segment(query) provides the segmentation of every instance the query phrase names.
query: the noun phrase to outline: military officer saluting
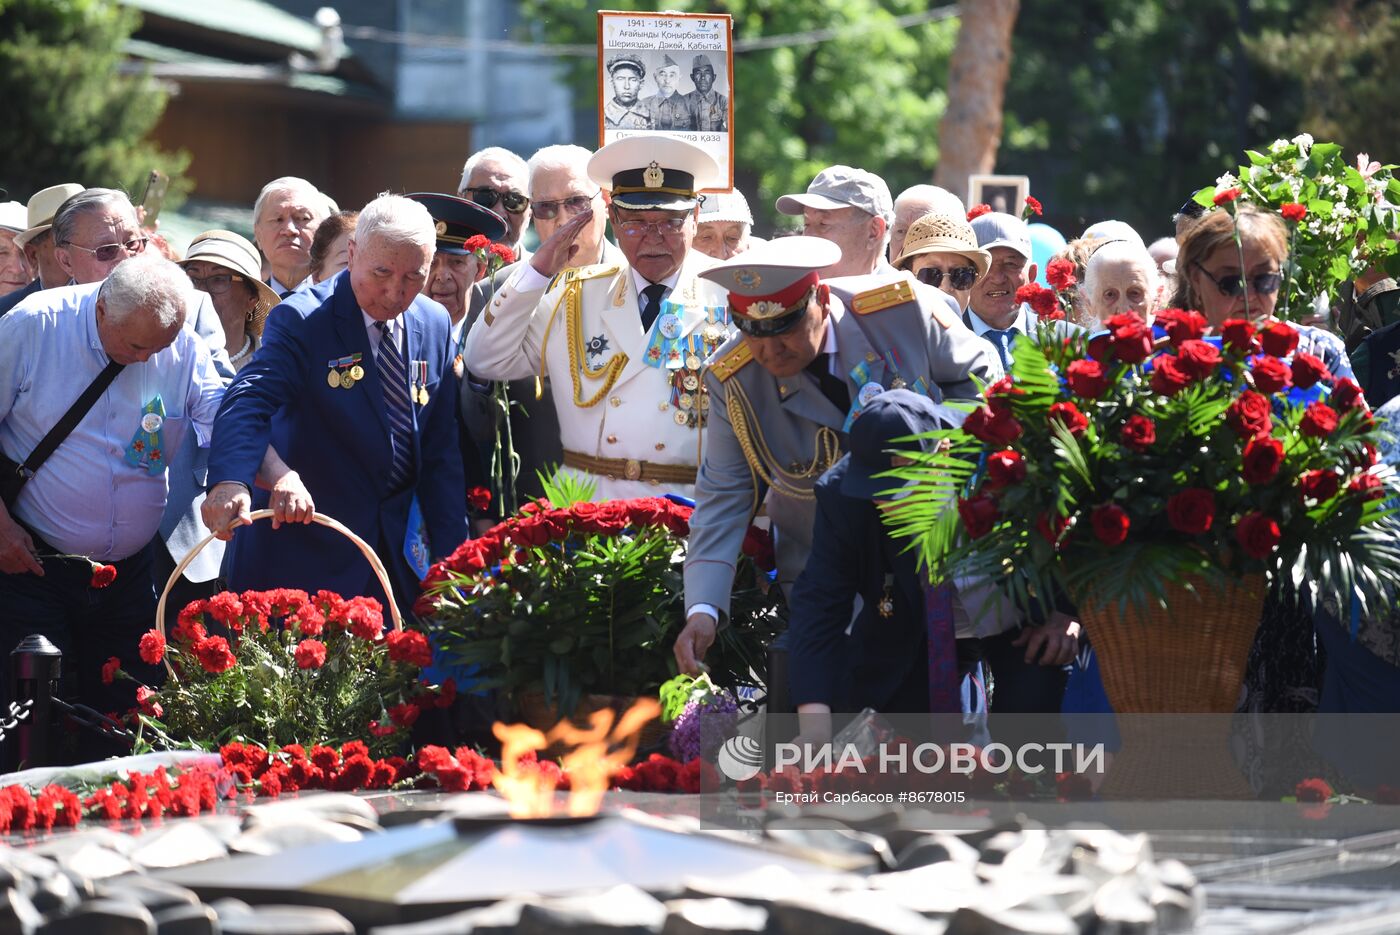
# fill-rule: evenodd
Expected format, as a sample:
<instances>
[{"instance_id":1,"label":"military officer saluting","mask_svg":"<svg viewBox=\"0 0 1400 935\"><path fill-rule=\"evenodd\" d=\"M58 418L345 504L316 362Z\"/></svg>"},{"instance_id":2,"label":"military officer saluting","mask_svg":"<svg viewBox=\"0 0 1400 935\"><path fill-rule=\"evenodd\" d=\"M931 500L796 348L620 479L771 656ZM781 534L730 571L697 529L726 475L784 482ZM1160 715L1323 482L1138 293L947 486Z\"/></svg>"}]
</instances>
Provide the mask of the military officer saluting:
<instances>
[{"instance_id":1,"label":"military officer saluting","mask_svg":"<svg viewBox=\"0 0 1400 935\"><path fill-rule=\"evenodd\" d=\"M718 165L704 150L680 140L643 134L613 142L592 155L588 176L603 189L617 242L626 262L568 268L570 246L593 218L587 211L561 225L495 296L467 337L466 368L478 378L504 380L547 375L561 429L565 466L595 479L598 499L692 493L700 450L700 432L712 410L701 377L703 362L730 335L725 289L697 276L714 261L690 247L696 231L697 190L720 182Z\"/></svg>"},{"instance_id":2,"label":"military officer saluting","mask_svg":"<svg viewBox=\"0 0 1400 935\"><path fill-rule=\"evenodd\" d=\"M651 129L651 120L647 106L639 101L639 94L645 75L645 67L639 57L629 54L612 57L607 64L613 90L613 97L604 107L605 125L610 128L621 129Z\"/></svg>"},{"instance_id":3,"label":"military officer saluting","mask_svg":"<svg viewBox=\"0 0 1400 935\"><path fill-rule=\"evenodd\" d=\"M682 671L695 672L729 606L736 561L750 520L765 497L774 529L779 582L787 592L807 561L815 516L814 483L844 452L849 431L864 407L886 389L906 388L940 400L939 385L972 387L971 377L990 382L1003 374L994 349L962 324L950 296L918 285L902 274L879 273L821 281L819 271L841 261L841 248L827 239L799 236L762 243L701 275L728 289L731 315L741 334L722 346L706 370L711 415L697 487L685 568L687 624L673 648Z\"/></svg>"}]
</instances>

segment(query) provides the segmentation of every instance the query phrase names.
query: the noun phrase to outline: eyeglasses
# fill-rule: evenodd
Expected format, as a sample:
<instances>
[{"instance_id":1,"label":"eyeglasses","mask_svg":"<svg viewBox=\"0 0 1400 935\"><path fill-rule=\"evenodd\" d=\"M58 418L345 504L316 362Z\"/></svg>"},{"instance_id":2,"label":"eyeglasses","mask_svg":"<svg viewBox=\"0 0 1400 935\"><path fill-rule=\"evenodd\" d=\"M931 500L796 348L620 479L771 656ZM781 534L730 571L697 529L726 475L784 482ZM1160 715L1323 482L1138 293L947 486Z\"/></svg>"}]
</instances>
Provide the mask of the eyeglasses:
<instances>
[{"instance_id":1,"label":"eyeglasses","mask_svg":"<svg viewBox=\"0 0 1400 935\"><path fill-rule=\"evenodd\" d=\"M74 247L90 253L100 262L109 262L117 258L119 252L124 251L129 257L143 252L149 242L149 238L140 237L122 244L114 243L102 245L96 248L89 248L67 240L61 245Z\"/></svg>"},{"instance_id":2,"label":"eyeglasses","mask_svg":"<svg viewBox=\"0 0 1400 935\"><path fill-rule=\"evenodd\" d=\"M599 193L595 192L592 196L575 196L565 199L553 201L537 201L533 203L533 215L536 219L551 220L555 218L562 209L567 216L576 216L587 210Z\"/></svg>"},{"instance_id":3,"label":"eyeglasses","mask_svg":"<svg viewBox=\"0 0 1400 935\"><path fill-rule=\"evenodd\" d=\"M686 221L686 217L678 217L652 222L634 220L615 222L616 229L623 235L631 239L639 239L650 233L654 233L663 238L680 234L684 228Z\"/></svg>"},{"instance_id":4,"label":"eyeglasses","mask_svg":"<svg viewBox=\"0 0 1400 935\"><path fill-rule=\"evenodd\" d=\"M192 284L197 290L205 292L211 295L221 295L228 292L233 282L245 282L246 278L242 275L223 273L225 274L214 274L207 277L199 277L187 272L189 278Z\"/></svg>"},{"instance_id":5,"label":"eyeglasses","mask_svg":"<svg viewBox=\"0 0 1400 935\"><path fill-rule=\"evenodd\" d=\"M1245 293L1245 278L1237 273L1216 277L1199 262L1193 261L1195 266L1214 284L1223 296L1234 298ZM1257 294L1271 294L1277 292L1282 282L1282 275L1277 272L1257 274L1248 280L1251 291Z\"/></svg>"},{"instance_id":6,"label":"eyeglasses","mask_svg":"<svg viewBox=\"0 0 1400 935\"><path fill-rule=\"evenodd\" d=\"M530 206L530 199L524 195L513 191L501 192L495 189L487 187L472 187L463 190L462 194L469 194L472 201L477 204L488 209L493 209L498 202L502 204L505 210L514 214L521 214Z\"/></svg>"},{"instance_id":7,"label":"eyeglasses","mask_svg":"<svg viewBox=\"0 0 1400 935\"><path fill-rule=\"evenodd\" d=\"M970 289L976 280L976 268L971 266L954 268L946 272L949 281L952 288L960 291ZM926 267L917 271L916 277L920 282L937 288L941 287L945 276L945 271L935 267Z\"/></svg>"}]
</instances>

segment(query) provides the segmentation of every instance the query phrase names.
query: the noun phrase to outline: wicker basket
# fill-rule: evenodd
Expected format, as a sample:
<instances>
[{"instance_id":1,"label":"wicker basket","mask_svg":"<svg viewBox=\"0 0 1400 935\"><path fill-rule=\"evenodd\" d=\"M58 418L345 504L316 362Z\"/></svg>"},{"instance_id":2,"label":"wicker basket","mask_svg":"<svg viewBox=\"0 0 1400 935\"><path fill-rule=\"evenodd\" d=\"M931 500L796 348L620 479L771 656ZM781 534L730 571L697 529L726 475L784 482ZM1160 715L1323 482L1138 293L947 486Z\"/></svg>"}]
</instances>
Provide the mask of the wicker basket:
<instances>
[{"instance_id":1,"label":"wicker basket","mask_svg":"<svg viewBox=\"0 0 1400 935\"><path fill-rule=\"evenodd\" d=\"M1189 579L1194 592L1179 583L1167 586L1167 608L1154 605L1147 608L1080 602L1080 618L1097 655L1105 691L1118 717L1123 745L1099 794L1106 798L1246 798L1253 797L1229 750L1230 719L1237 705L1248 657L1261 617L1268 584L1258 574L1215 587L1200 579Z\"/></svg>"},{"instance_id":2,"label":"wicker basket","mask_svg":"<svg viewBox=\"0 0 1400 935\"><path fill-rule=\"evenodd\" d=\"M311 521L340 533L354 543L369 563L388 599L388 608L393 630L403 630L403 623L400 613L393 599L393 590L384 566L372 548L350 529L331 517L315 512ZM156 630L165 638L166 605L170 592L189 564L216 536L211 533L193 547L190 551L174 568L160 596L156 612ZM246 523L273 517L275 511L268 509L252 512ZM178 682L178 676L167 658L165 664L169 677Z\"/></svg>"}]
</instances>

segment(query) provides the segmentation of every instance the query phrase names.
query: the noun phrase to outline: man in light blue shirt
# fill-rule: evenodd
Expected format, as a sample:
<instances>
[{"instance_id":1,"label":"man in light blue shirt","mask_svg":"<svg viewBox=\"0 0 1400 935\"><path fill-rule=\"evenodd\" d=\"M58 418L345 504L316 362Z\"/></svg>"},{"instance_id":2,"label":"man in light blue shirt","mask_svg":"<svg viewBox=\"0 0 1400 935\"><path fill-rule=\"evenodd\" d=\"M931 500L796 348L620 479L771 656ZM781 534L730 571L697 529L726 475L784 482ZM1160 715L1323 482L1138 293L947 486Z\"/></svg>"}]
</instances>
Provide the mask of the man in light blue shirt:
<instances>
[{"instance_id":1,"label":"man in light blue shirt","mask_svg":"<svg viewBox=\"0 0 1400 935\"><path fill-rule=\"evenodd\" d=\"M158 681L159 670L141 663L135 651L141 634L154 623L149 547L166 505L168 460L191 430L205 446L224 389L205 345L184 323L196 300L184 272L161 257L147 254L124 261L102 282L43 291L0 320L0 451L21 463L110 361L124 366L115 379L24 487L10 510L0 506L0 651L7 651L28 633L43 633L65 652L65 696L106 711L131 705L131 683L103 686L100 667L112 655L142 681ZM106 589L91 589L91 562L116 566L117 580Z\"/></svg>"}]
</instances>

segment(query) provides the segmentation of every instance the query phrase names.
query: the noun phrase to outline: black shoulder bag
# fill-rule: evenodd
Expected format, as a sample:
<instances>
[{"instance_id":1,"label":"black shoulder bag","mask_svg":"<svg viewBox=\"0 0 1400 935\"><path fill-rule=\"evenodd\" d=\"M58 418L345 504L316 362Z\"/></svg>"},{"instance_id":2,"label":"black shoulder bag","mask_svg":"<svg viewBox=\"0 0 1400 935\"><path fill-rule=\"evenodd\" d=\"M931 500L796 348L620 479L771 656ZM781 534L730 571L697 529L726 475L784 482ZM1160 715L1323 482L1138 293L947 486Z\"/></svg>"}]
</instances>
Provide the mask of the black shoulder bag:
<instances>
[{"instance_id":1,"label":"black shoulder bag","mask_svg":"<svg viewBox=\"0 0 1400 935\"><path fill-rule=\"evenodd\" d=\"M72 404L59 421L42 439L24 462L20 465L0 452L0 496L7 509L11 508L25 484L79 423L115 378L125 365L114 362L109 363L89 385L80 397Z\"/></svg>"}]
</instances>

